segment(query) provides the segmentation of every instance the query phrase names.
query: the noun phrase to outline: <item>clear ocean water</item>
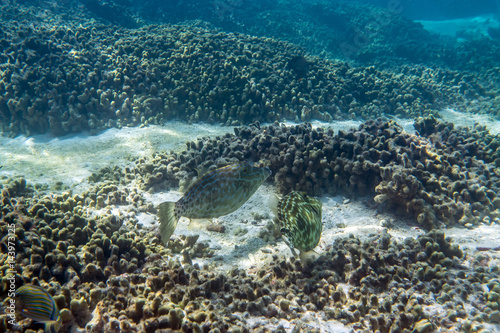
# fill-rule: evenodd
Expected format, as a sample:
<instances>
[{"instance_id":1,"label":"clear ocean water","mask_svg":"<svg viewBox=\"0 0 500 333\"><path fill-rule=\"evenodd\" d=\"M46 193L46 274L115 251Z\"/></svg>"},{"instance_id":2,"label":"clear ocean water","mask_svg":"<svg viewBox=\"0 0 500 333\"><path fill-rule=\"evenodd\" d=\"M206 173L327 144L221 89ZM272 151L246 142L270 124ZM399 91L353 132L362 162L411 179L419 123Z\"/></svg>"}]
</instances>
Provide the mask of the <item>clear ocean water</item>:
<instances>
[{"instance_id":1,"label":"clear ocean water","mask_svg":"<svg viewBox=\"0 0 500 333\"><path fill-rule=\"evenodd\" d=\"M310 0L170 0L154 1L108 0L20 1L0 1L0 233L0 332L500 332L500 4L498 0L470 1L380 0L352 1Z\"/></svg>"}]
</instances>

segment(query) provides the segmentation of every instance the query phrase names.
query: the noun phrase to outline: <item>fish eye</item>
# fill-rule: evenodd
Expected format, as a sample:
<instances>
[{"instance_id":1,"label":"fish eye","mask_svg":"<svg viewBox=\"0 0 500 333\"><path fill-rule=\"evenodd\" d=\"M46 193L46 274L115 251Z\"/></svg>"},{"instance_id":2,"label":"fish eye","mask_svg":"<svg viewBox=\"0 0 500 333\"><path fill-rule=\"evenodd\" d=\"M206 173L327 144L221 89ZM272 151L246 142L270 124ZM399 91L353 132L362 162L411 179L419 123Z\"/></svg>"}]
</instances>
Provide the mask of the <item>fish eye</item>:
<instances>
[{"instance_id":1,"label":"fish eye","mask_svg":"<svg viewBox=\"0 0 500 333\"><path fill-rule=\"evenodd\" d=\"M252 167L248 165L243 165L241 169L241 174L243 175L247 175L252 173Z\"/></svg>"}]
</instances>

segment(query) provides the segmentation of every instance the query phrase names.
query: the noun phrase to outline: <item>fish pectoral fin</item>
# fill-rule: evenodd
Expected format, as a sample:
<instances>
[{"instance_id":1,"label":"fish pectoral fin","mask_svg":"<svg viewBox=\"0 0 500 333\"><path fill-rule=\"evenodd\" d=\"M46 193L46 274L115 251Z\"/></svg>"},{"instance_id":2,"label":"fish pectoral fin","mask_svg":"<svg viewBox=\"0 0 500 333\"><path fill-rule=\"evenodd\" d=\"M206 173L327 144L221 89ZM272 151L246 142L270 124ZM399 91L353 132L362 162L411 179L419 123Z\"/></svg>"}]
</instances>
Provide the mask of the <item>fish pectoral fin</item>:
<instances>
[{"instance_id":1,"label":"fish pectoral fin","mask_svg":"<svg viewBox=\"0 0 500 333\"><path fill-rule=\"evenodd\" d=\"M310 206L312 210L313 210L315 214L319 214L319 212L318 208L313 205Z\"/></svg>"}]
</instances>

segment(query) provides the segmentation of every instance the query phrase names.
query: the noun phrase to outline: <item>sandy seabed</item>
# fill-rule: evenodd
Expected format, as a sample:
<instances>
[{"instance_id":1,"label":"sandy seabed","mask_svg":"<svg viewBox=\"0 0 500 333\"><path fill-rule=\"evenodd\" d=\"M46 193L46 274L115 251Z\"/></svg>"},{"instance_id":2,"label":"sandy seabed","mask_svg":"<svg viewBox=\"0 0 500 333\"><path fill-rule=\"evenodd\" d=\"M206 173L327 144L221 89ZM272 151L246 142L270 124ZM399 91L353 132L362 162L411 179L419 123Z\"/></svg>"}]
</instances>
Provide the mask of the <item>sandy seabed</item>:
<instances>
[{"instance_id":1,"label":"sandy seabed","mask_svg":"<svg viewBox=\"0 0 500 333\"><path fill-rule=\"evenodd\" d=\"M83 134L54 138L46 135L10 138L0 137L0 178L23 176L29 184L54 184L59 182L76 194L89 188L88 176L104 167L130 165L135 158L161 151L179 151L185 148L184 142L198 138L233 133L233 128L203 124L190 125L178 122L170 122L162 126L153 126L137 128L110 129L94 136ZM215 252L214 258L193 259L200 264L211 263L225 270L237 267L252 271L271 261L274 254L292 256L290 250L283 241L268 243L258 236L274 216L268 205L269 199L276 192L273 185L262 185L244 206L232 214L218 218L213 221L193 221L181 220L174 235L199 235L199 241L207 242ZM401 216L396 217L372 208L364 198L350 199L340 196L325 196L320 198L323 204L323 234L316 251L320 253L337 239L352 234L361 238L386 231L399 241L407 237L417 237L426 232L417 227L416 222ZM452 227L445 230L446 236L451 237L468 255L474 255L478 248L498 248L500 244L500 224L478 226L472 229ZM486 125L492 134L500 133L500 123L485 116L470 116L451 110L442 110L441 117L460 126L471 126L477 123ZM339 323L325 322L314 313L305 314L311 326L326 332L347 332L351 330ZM164 190L166 192L143 193L147 200L155 205L163 201L174 201L181 197L181 192ZM359 121L331 123L313 122L313 126L332 127L335 131L358 127ZM137 220L142 228L156 228L158 224L154 214L138 213ZM221 223L227 230L223 233L208 232L205 226L210 223ZM412 120L397 120L407 132L413 131ZM500 264L500 251L489 251L492 258L491 264ZM291 324L281 320L280 324L287 330L292 330ZM126 213L127 206L117 206L116 211ZM492 327L493 331L500 331L500 327ZM446 311L438 307L432 311ZM256 221L255 215L262 216Z\"/></svg>"}]
</instances>

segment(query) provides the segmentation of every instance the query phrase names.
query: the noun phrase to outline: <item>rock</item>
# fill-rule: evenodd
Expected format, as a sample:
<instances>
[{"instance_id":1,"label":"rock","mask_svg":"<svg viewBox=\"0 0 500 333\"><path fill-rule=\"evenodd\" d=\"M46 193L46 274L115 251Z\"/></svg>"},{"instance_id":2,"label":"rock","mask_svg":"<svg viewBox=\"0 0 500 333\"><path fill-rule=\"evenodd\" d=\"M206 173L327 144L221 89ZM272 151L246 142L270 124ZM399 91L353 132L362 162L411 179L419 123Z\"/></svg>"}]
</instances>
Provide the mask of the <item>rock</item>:
<instances>
[{"instance_id":1,"label":"rock","mask_svg":"<svg viewBox=\"0 0 500 333\"><path fill-rule=\"evenodd\" d=\"M488 314L488 316L489 322L494 323L500 324L500 312L499 310L495 310Z\"/></svg>"}]
</instances>

